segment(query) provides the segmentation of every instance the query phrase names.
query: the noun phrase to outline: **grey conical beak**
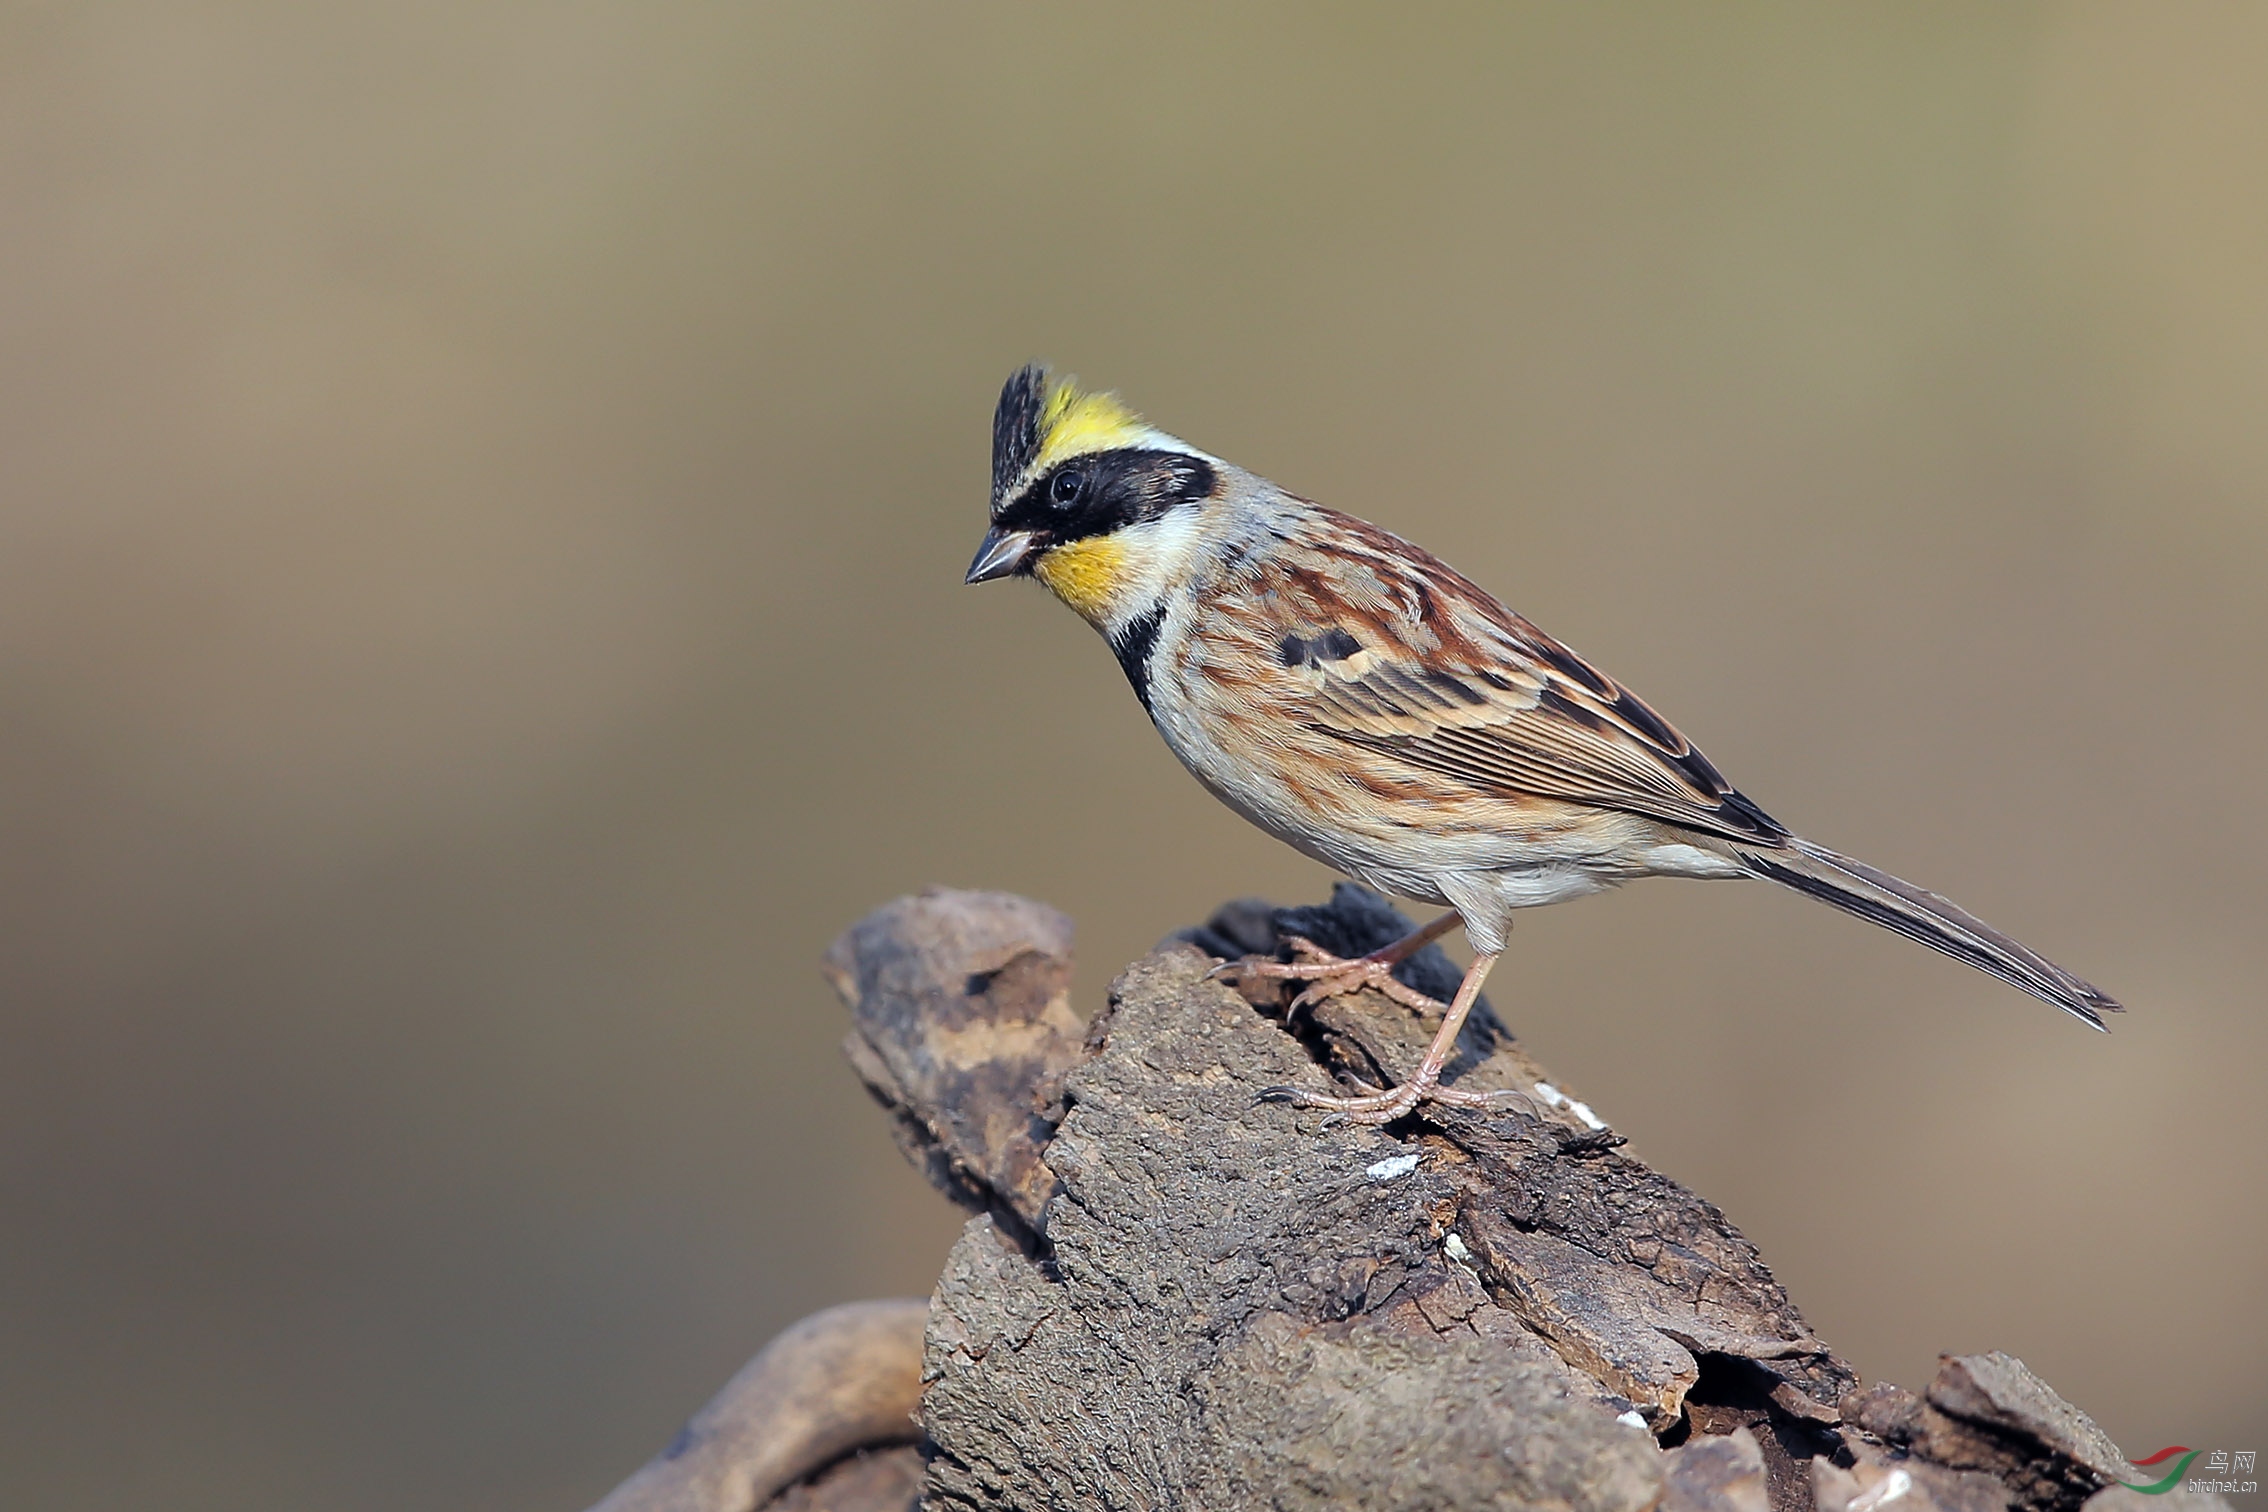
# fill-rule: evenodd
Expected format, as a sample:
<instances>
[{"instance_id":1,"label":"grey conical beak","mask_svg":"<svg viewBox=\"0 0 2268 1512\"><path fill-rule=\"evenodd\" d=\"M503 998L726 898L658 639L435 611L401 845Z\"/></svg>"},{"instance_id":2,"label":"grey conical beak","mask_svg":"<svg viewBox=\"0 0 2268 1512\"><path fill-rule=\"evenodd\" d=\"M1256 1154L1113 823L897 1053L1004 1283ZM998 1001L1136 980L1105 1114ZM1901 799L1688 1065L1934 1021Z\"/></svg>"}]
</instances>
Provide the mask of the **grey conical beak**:
<instances>
[{"instance_id":1,"label":"grey conical beak","mask_svg":"<svg viewBox=\"0 0 2268 1512\"><path fill-rule=\"evenodd\" d=\"M1005 530L995 527L987 532L965 577L965 583L974 584L1010 575L1016 571L1030 553L1034 544L1034 534L1028 531Z\"/></svg>"}]
</instances>

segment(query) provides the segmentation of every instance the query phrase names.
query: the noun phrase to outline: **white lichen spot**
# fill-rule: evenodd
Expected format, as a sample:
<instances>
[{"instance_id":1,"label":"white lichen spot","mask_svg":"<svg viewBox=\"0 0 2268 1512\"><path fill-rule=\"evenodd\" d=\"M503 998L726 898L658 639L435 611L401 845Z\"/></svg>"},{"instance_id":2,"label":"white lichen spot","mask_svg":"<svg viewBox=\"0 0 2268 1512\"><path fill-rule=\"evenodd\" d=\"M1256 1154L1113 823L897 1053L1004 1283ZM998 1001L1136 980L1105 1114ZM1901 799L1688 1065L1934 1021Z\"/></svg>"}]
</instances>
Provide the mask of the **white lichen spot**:
<instances>
[{"instance_id":1,"label":"white lichen spot","mask_svg":"<svg viewBox=\"0 0 2268 1512\"><path fill-rule=\"evenodd\" d=\"M1415 1153L1381 1159L1366 1168L1366 1173L1371 1179L1381 1181L1395 1179L1408 1174L1418 1166L1420 1156Z\"/></svg>"},{"instance_id":2,"label":"white lichen spot","mask_svg":"<svg viewBox=\"0 0 2268 1512\"><path fill-rule=\"evenodd\" d=\"M1903 1497L1912 1489L1913 1481L1909 1472L1901 1469L1893 1469L1880 1481L1849 1501L1849 1512L1871 1512Z\"/></svg>"},{"instance_id":3,"label":"white lichen spot","mask_svg":"<svg viewBox=\"0 0 2268 1512\"><path fill-rule=\"evenodd\" d=\"M1609 1126L1585 1103L1571 1098L1549 1083L1540 1081L1534 1085L1535 1096L1547 1106L1557 1110L1565 1110L1571 1113L1591 1130L1603 1130Z\"/></svg>"},{"instance_id":4,"label":"white lichen spot","mask_svg":"<svg viewBox=\"0 0 2268 1512\"><path fill-rule=\"evenodd\" d=\"M1642 1430L1646 1429L1647 1425L1643 1416L1637 1410L1631 1409L1619 1414L1617 1421Z\"/></svg>"}]
</instances>

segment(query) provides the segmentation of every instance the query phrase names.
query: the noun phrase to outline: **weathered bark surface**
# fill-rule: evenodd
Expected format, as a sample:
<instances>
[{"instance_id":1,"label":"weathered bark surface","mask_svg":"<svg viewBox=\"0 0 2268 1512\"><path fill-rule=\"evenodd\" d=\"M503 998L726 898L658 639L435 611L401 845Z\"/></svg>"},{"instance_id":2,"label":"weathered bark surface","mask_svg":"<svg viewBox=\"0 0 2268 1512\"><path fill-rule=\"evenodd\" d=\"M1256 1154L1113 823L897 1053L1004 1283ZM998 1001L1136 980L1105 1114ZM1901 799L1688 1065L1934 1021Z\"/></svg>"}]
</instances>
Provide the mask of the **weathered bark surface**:
<instances>
[{"instance_id":1,"label":"weathered bark surface","mask_svg":"<svg viewBox=\"0 0 2268 1512\"><path fill-rule=\"evenodd\" d=\"M772 1341L687 1423L669 1446L598 1504L592 1512L748 1512L861 1448L915 1439L921 1340L927 1309L919 1300L895 1299L847 1304L810 1316Z\"/></svg>"},{"instance_id":2,"label":"weathered bark surface","mask_svg":"<svg viewBox=\"0 0 2268 1512\"><path fill-rule=\"evenodd\" d=\"M764 1512L918 1512L925 1465L917 1446L903 1445L859 1452L840 1459L807 1481L798 1483L762 1505Z\"/></svg>"},{"instance_id":3,"label":"weathered bark surface","mask_svg":"<svg viewBox=\"0 0 2268 1512\"><path fill-rule=\"evenodd\" d=\"M1514 1507L1570 1512L2114 1512L2141 1512L2137 1472L2094 1424L2006 1354L1949 1358L1924 1394L1858 1384L1721 1211L1624 1153L1612 1131L1520 1048L1484 1003L1465 1029L1451 1081L1522 1094L1501 1112L1432 1109L1381 1132L1261 1098L1268 1088L1401 1080L1420 1059L1432 1027L1377 993L1333 1000L1288 1026L1279 984L1216 979L1222 961L1281 951L1294 933L1347 956L1396 938L1409 923L1372 894L1341 886L1329 907L1285 910L1236 903L1126 970L1088 1029L1069 1010L1071 925L1060 914L1009 895L934 891L878 909L834 945L826 969L853 1013L847 1052L918 1168L975 1214L937 1283L919 1363L921 1446L850 1455L841 1412L782 1411L781 1401L879 1401L821 1368L745 1390L777 1343L687 1429L712 1460L689 1476L684 1443L624 1486L608 1508L876 1512L928 1509L1377 1508ZM1399 974L1436 998L1454 990L1457 968L1430 949ZM867 1363L902 1393L914 1358L910 1333ZM2145 1502L2157 1512L2200 1512L2227 1504L2178 1492ZM770 1468L735 1481L723 1472L734 1452Z\"/></svg>"},{"instance_id":4,"label":"weathered bark surface","mask_svg":"<svg viewBox=\"0 0 2268 1512\"><path fill-rule=\"evenodd\" d=\"M1381 996L1334 1000L1299 1037L1212 973L1217 956L1177 944L1128 969L1081 1051L1060 1034L1009 1041L1024 1083L991 1076L994 1036L973 1034L1011 962L1022 984L1068 985L1061 934L1015 940L972 925L1001 906L979 895L934 894L887 909L852 932L830 959L838 982L855 985L854 1064L893 1068L874 1084L927 1167L985 1214L950 1258L930 1330L924 1420L933 1447L929 1498L935 1506L1516 1505L1642 1510L1660 1501L1665 1472L1651 1432L1675 1427L1708 1358L1744 1362L1719 1393L1797 1425L1828 1420L1855 1377L1817 1342L1754 1252L1715 1210L1611 1147L1487 1015L1476 1015L1459 1083L1519 1088L1535 1103L1497 1116L1449 1115L1389 1134L1259 1100L1271 1085L1332 1085L1319 1059L1404 1073L1422 1053L1427 1027ZM1345 888L1335 908L1286 917L1289 926L1341 951L1369 949L1407 926L1378 900ZM954 1116L904 1097L910 1082L1000 1089L1013 1118ZM1202 937L1226 954L1259 943L1260 914L1224 913ZM1022 991L1006 1007L1014 1026L1048 1023L1068 1006ZM1455 970L1440 956L1415 964L1415 986L1442 992ZM984 1182L985 1169L1028 1170L1027 1144L1054 1181ZM932 942L982 941L970 960ZM998 1146L969 1138L978 1125L1001 1133ZM1791 1488L1794 1460L1771 1440Z\"/></svg>"},{"instance_id":5,"label":"weathered bark surface","mask_svg":"<svg viewBox=\"0 0 2268 1512\"><path fill-rule=\"evenodd\" d=\"M829 967L854 1014L851 1054L919 1164L979 1214L951 1255L933 1303L924 1368L928 1507L1016 1508L1527 1506L1578 1509L1813 1507L1840 1494L1835 1512L1868 1512L1889 1499L1950 1512L2064 1512L2132 1473L2093 1424L2005 1355L1951 1361L1923 1400L1859 1392L1857 1375L1813 1334L1759 1255L1718 1209L1636 1160L1483 1009L1466 1029L1451 1076L1461 1086L1517 1089L1528 1100L1497 1113L1435 1109L1380 1132L1260 1099L1267 1087L1401 1079L1420 1059L1431 1027L1377 993L1332 1000L1288 1029L1277 984L1244 989L1210 974L1225 959L1278 951L1293 933L1349 955L1394 939L1409 921L1362 889L1341 886L1328 908L1232 906L1124 972L1082 1044L1070 1026L1068 928L1056 915L994 895L934 892L885 907L837 943ZM1446 997L1457 969L1436 949L1404 968L1411 986Z\"/></svg>"},{"instance_id":6,"label":"weathered bark surface","mask_svg":"<svg viewBox=\"0 0 2268 1512\"><path fill-rule=\"evenodd\" d=\"M894 1119L894 1134L909 1159L956 1202L993 1215L1019 1239L1028 1239L1056 1182L1038 1156L1051 1135L1061 1076L1077 1061L1086 1030L1069 1006L1072 924L1060 912L1010 894L934 892L880 909L838 939L825 957L824 970L844 1002L856 1005L857 1029L844 1043L853 1067Z\"/></svg>"}]
</instances>

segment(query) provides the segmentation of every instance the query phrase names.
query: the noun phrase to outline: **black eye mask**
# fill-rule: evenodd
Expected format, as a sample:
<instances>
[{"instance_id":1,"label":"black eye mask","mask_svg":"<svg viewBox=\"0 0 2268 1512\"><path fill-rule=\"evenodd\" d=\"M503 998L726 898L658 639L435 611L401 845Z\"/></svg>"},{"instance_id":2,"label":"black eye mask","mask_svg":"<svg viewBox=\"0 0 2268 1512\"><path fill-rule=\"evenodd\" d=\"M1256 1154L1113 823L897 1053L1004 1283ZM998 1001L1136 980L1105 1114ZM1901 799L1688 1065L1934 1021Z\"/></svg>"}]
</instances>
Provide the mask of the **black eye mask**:
<instances>
[{"instance_id":1,"label":"black eye mask","mask_svg":"<svg viewBox=\"0 0 2268 1512\"><path fill-rule=\"evenodd\" d=\"M1157 518L1180 504L1199 502L1211 496L1217 484L1216 470L1203 459L1179 452L1144 448L1128 448L1075 457L1042 476L993 517L998 529L1033 531L1056 543L1107 535L1141 521Z\"/></svg>"}]
</instances>

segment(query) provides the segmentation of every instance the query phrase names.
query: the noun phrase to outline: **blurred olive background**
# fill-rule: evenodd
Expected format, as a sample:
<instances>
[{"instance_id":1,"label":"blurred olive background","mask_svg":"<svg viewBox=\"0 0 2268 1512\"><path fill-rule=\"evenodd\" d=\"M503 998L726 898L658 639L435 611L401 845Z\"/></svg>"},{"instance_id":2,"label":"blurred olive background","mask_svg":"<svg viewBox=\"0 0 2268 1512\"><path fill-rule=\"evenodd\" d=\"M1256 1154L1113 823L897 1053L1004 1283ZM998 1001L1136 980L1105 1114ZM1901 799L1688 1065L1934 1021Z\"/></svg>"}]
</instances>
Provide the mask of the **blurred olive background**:
<instances>
[{"instance_id":1,"label":"blurred olive background","mask_svg":"<svg viewBox=\"0 0 2268 1512\"><path fill-rule=\"evenodd\" d=\"M2115 991L2135 1010L2103 1039L1976 973L1773 889L1655 885L1527 917L1493 995L1533 1048L1656 1162L1718 1201L1759 1242L1819 1330L1871 1375L1921 1385L1942 1349L2017 1351L2131 1450L2254 1445L2268 1310L2264 855L2268 855L2268 11L2226 5L1440 9L453 4L12 7L0 22L0 1501L11 1507L574 1508L631 1470L770 1333L822 1304L927 1289L959 1219L904 1168L844 1064L818 954L867 907L933 881L1026 891L1079 919L1084 1012L1120 964L1230 895L1319 898L1330 878L1214 806L1156 741L1103 646L1036 588L960 586L984 513L990 403L1014 363L1053 358L1202 445L1421 540L1648 695L1779 817L1954 896Z\"/></svg>"}]
</instances>

